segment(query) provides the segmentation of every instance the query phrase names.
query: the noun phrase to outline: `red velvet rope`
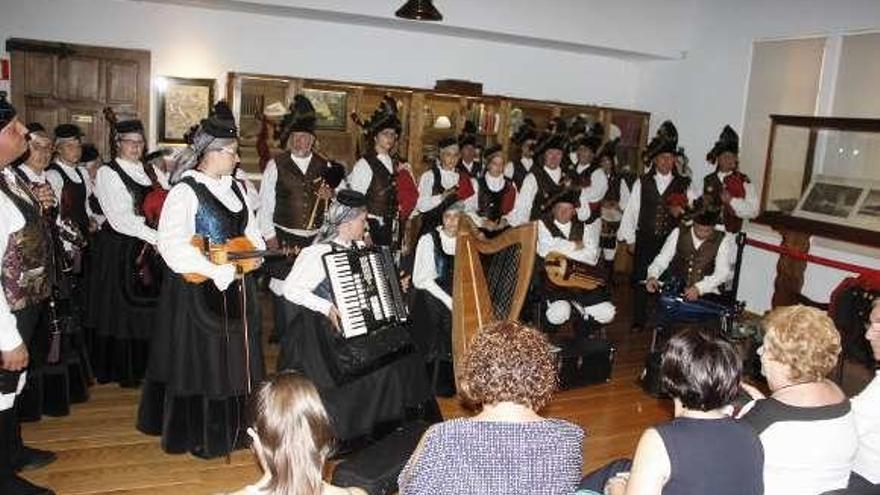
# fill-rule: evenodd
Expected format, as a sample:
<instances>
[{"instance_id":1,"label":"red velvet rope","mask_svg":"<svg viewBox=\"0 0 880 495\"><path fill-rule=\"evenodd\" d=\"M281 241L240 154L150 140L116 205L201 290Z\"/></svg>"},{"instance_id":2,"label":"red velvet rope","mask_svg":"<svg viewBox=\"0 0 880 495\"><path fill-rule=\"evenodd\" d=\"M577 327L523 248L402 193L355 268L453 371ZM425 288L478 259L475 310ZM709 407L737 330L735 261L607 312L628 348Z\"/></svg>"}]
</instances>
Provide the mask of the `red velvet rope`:
<instances>
[{"instance_id":1,"label":"red velvet rope","mask_svg":"<svg viewBox=\"0 0 880 495\"><path fill-rule=\"evenodd\" d=\"M880 276L880 270L870 268L843 262L819 256L812 255L807 253L784 246L779 246L750 238L746 238L746 244L760 249L777 253L797 260L809 262L842 270L859 274L859 275Z\"/></svg>"}]
</instances>

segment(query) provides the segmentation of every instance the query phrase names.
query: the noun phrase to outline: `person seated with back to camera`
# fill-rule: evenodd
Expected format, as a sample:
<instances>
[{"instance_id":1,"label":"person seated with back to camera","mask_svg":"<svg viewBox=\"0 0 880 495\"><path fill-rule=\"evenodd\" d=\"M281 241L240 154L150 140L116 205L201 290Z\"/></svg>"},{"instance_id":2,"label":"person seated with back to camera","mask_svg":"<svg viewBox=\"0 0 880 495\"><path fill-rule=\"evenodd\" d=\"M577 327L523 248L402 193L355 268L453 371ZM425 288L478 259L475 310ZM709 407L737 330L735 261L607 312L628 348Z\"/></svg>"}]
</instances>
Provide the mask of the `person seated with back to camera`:
<instances>
[{"instance_id":1,"label":"person seated with back to camera","mask_svg":"<svg viewBox=\"0 0 880 495\"><path fill-rule=\"evenodd\" d=\"M252 423L247 432L252 441L251 448L264 475L259 481L229 495L367 495L361 488L343 488L334 486L322 480L323 467L333 450L333 438L332 425L315 387L308 379L296 372L286 371L270 377L259 386L252 399L251 406Z\"/></svg>"},{"instance_id":2,"label":"person seated with back to camera","mask_svg":"<svg viewBox=\"0 0 880 495\"><path fill-rule=\"evenodd\" d=\"M741 362L732 345L701 330L690 328L676 335L667 343L662 356L661 373L662 386L674 401L674 419L644 431L632 461L626 459L615 461L585 477L580 485L578 494L604 493L612 495L706 495L758 495L763 493L762 473L764 458L761 442L750 426L732 418L732 404L738 394L742 371Z\"/></svg>"},{"instance_id":3,"label":"person seated with back to camera","mask_svg":"<svg viewBox=\"0 0 880 495\"><path fill-rule=\"evenodd\" d=\"M434 425L426 432L399 477L400 495L488 494L560 495L573 493L581 472L583 432L579 426L563 420L543 418L539 413L550 400L557 385L556 364L550 345L539 332L517 322L506 321L494 323L480 329L473 339L462 366L461 393L471 402L481 406L481 411L473 418L458 418Z\"/></svg>"},{"instance_id":4,"label":"person seated with back to camera","mask_svg":"<svg viewBox=\"0 0 880 495\"><path fill-rule=\"evenodd\" d=\"M595 219L590 223L586 224L575 218L579 192L573 191L555 198L551 211L538 221L538 240L537 248L539 276L534 278L536 295L549 302L545 314L550 325L561 325L570 319L574 305L580 320L586 322L586 334L593 327L610 323L615 316L616 308L610 301L610 294L604 286L589 290L556 286L546 278L545 259L552 252L559 253L572 260L589 265L595 265L600 262L600 237L602 225L601 219Z\"/></svg>"},{"instance_id":5,"label":"person seated with back to camera","mask_svg":"<svg viewBox=\"0 0 880 495\"><path fill-rule=\"evenodd\" d=\"M847 487L857 454L859 439L851 403L842 390L825 376L835 367L841 351L840 336L831 318L819 309L799 305L775 308L763 320L764 335L763 344L758 350L761 360L761 368L771 392L768 398L752 386L743 387L755 400L744 407L739 414L759 435L765 451L764 482L766 495L799 494L816 494Z\"/></svg>"},{"instance_id":6,"label":"person seated with back to camera","mask_svg":"<svg viewBox=\"0 0 880 495\"><path fill-rule=\"evenodd\" d=\"M665 274L684 284L683 296L686 301L693 301L702 298L713 299L719 293L719 289L729 277L731 267L728 262L730 250L734 249L732 237L714 228L720 221L720 211L714 208L704 207L698 199L695 205L692 225L677 227L668 235L659 253L647 269L646 290L650 293L656 293L660 288L659 278Z\"/></svg>"}]
</instances>

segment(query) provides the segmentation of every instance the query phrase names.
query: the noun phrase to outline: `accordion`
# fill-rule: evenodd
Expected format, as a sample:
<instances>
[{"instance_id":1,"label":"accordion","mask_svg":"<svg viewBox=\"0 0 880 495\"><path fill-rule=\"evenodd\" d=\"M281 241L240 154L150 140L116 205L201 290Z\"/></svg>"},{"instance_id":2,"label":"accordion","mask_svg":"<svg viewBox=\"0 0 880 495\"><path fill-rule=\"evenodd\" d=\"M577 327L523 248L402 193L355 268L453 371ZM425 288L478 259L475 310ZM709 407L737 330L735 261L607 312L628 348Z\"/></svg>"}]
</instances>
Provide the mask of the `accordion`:
<instances>
[{"instance_id":1,"label":"accordion","mask_svg":"<svg viewBox=\"0 0 880 495\"><path fill-rule=\"evenodd\" d=\"M341 329L344 336L350 338L374 332L383 328L406 323L408 316L408 309L402 293L397 272L390 249L386 245L369 248L358 248L342 251L334 251L323 255L323 263L327 273L336 306L339 312Z\"/></svg>"}]
</instances>

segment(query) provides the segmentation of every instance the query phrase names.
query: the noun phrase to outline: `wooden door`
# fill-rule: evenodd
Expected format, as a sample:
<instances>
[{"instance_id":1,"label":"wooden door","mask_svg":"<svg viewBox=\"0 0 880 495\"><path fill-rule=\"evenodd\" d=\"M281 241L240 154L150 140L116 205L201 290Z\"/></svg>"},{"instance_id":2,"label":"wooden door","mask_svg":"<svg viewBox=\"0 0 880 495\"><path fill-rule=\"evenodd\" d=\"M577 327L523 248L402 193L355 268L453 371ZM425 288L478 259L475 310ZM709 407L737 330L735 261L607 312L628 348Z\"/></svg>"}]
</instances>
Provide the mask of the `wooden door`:
<instances>
[{"instance_id":1,"label":"wooden door","mask_svg":"<svg viewBox=\"0 0 880 495\"><path fill-rule=\"evenodd\" d=\"M25 122L41 122L51 134L55 126L62 123L73 123L79 126L85 135L85 141L94 143L106 158L108 132L102 111L107 106L113 108L119 120L138 118L143 121L145 129L149 129L150 73L150 51L99 47L9 38L5 48L11 53L12 73L12 100Z\"/></svg>"}]
</instances>

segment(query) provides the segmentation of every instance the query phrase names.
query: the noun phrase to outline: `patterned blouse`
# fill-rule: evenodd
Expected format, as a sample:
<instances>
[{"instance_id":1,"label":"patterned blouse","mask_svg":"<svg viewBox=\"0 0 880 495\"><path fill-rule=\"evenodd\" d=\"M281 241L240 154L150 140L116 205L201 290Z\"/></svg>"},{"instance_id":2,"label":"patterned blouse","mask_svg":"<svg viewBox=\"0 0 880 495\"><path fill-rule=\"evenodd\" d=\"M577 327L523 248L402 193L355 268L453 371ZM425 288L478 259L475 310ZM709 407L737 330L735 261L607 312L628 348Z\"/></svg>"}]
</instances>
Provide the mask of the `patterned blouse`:
<instances>
[{"instance_id":1,"label":"patterned blouse","mask_svg":"<svg viewBox=\"0 0 880 495\"><path fill-rule=\"evenodd\" d=\"M420 454L410 459L399 477L400 495L491 494L569 495L573 493L582 473L582 445L584 434L580 427L564 420L552 419L530 422L496 422L465 419L455 419L432 426L425 435Z\"/></svg>"}]
</instances>

